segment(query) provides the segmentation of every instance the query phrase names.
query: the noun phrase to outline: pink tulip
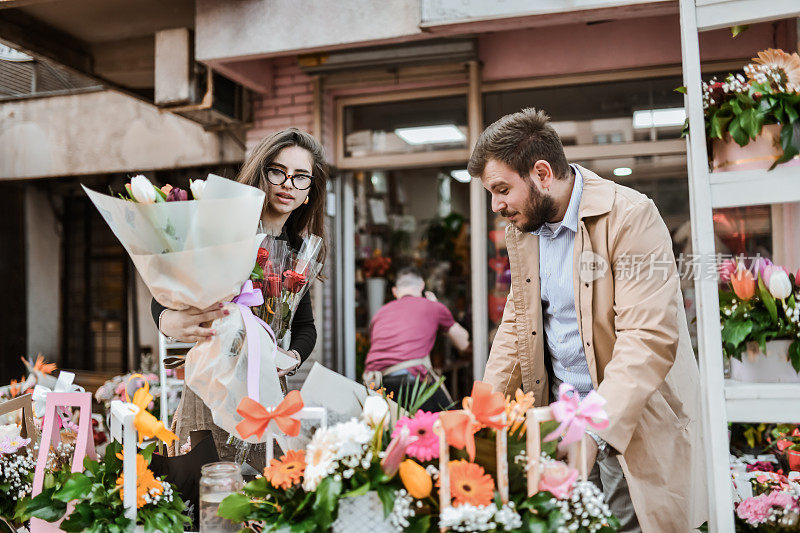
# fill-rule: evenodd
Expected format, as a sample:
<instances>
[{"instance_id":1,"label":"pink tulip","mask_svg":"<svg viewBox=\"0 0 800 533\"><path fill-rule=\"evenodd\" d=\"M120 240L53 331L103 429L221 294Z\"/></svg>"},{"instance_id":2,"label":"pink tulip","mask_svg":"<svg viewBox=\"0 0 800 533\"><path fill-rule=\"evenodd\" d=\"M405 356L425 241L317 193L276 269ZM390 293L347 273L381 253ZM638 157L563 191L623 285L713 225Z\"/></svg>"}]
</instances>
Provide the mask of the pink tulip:
<instances>
[{"instance_id":1,"label":"pink tulip","mask_svg":"<svg viewBox=\"0 0 800 533\"><path fill-rule=\"evenodd\" d=\"M718 265L718 269L720 281L726 283L730 281L732 273L736 270L736 262L731 259L727 259Z\"/></svg>"},{"instance_id":2,"label":"pink tulip","mask_svg":"<svg viewBox=\"0 0 800 533\"><path fill-rule=\"evenodd\" d=\"M409 428L405 425L399 433L390 443L386 450L385 455L381 463L384 472L389 476L393 476L398 470L401 463L405 456L406 449L409 445L417 440L416 436L411 437Z\"/></svg>"},{"instance_id":3,"label":"pink tulip","mask_svg":"<svg viewBox=\"0 0 800 533\"><path fill-rule=\"evenodd\" d=\"M757 282L759 276L763 281L765 273L765 270L767 267L774 266L770 259L759 256L753 264L752 269L753 276Z\"/></svg>"}]
</instances>

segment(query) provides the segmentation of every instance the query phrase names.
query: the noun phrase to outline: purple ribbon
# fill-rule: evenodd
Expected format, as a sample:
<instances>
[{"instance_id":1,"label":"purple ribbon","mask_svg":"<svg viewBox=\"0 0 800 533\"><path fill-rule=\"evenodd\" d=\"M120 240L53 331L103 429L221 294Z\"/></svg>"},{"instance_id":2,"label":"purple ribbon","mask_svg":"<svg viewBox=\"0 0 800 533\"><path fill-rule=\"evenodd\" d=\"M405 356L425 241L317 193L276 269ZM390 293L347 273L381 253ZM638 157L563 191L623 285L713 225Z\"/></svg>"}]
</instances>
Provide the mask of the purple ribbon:
<instances>
[{"instance_id":1,"label":"purple ribbon","mask_svg":"<svg viewBox=\"0 0 800 533\"><path fill-rule=\"evenodd\" d=\"M277 341L274 333L270 326L252 313L251 307L259 306L264 304L263 293L259 290L254 288L251 280L247 280L243 285L238 296L232 300L237 305L240 311L244 325L247 339L248 360L247 373L247 383L248 397L259 403L260 348L257 329L259 324L265 329L274 342L275 348L273 354L273 362L277 354Z\"/></svg>"}]
</instances>

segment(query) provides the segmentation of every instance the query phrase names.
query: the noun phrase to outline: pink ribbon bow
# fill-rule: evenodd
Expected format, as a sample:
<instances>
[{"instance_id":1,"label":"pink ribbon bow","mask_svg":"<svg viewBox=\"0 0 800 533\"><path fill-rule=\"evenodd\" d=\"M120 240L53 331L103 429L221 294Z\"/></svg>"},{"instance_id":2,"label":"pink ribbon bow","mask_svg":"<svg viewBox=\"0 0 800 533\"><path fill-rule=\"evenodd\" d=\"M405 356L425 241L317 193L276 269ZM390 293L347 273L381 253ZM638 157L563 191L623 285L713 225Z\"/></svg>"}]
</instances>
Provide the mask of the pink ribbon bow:
<instances>
[{"instance_id":1,"label":"pink ribbon bow","mask_svg":"<svg viewBox=\"0 0 800 533\"><path fill-rule=\"evenodd\" d=\"M581 440L583 434L588 427L600 430L607 428L609 424L608 416L603 407L607 401L593 389L582 401L574 387L563 382L559 388L559 400L550 405L554 417L560 424L557 429L545 437L544 442L552 441L564 436L560 446L565 446Z\"/></svg>"},{"instance_id":2,"label":"pink ribbon bow","mask_svg":"<svg viewBox=\"0 0 800 533\"><path fill-rule=\"evenodd\" d=\"M233 299L240 311L244 325L247 339L248 360L247 375L247 384L248 396L255 401L259 401L260 350L257 328L259 324L265 329L274 342L275 348L273 355L273 361L277 351L277 341L274 333L269 325L252 313L251 307L263 305L264 301L262 292L254 288L251 280L247 280L243 285L238 296Z\"/></svg>"}]
</instances>

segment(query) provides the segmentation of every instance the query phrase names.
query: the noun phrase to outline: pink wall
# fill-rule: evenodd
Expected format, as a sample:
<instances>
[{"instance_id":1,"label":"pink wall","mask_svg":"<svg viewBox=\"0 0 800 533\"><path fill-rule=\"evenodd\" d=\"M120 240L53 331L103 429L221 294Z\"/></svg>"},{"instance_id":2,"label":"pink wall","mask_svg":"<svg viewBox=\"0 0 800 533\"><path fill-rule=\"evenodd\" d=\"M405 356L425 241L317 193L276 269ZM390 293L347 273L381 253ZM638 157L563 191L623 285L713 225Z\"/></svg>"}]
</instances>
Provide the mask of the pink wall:
<instances>
[{"instance_id":1,"label":"pink wall","mask_svg":"<svg viewBox=\"0 0 800 533\"><path fill-rule=\"evenodd\" d=\"M676 15L646 18L617 20L598 24L578 24L532 28L524 30L484 34L479 37L479 53L483 66L483 81L547 76L681 64L681 51L679 19ZM794 23L782 22L758 24L733 39L728 29L702 33L700 43L702 58L706 60L737 59L753 57L757 51L770 47L780 47L788 50L796 48Z\"/></svg>"}]
</instances>

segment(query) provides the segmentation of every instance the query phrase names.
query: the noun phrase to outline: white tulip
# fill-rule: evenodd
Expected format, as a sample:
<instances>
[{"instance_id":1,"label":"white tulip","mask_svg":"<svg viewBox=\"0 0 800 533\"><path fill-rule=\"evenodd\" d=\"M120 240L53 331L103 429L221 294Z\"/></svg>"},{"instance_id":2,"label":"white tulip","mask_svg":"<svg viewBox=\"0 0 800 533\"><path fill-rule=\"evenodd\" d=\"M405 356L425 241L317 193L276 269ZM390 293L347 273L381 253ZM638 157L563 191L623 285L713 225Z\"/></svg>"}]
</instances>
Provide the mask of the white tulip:
<instances>
[{"instance_id":1,"label":"white tulip","mask_svg":"<svg viewBox=\"0 0 800 533\"><path fill-rule=\"evenodd\" d=\"M362 417L371 427L377 427L385 422L385 420L389 411L389 407L386 401L380 396L369 396L365 399Z\"/></svg>"},{"instance_id":2,"label":"white tulip","mask_svg":"<svg viewBox=\"0 0 800 533\"><path fill-rule=\"evenodd\" d=\"M779 268L774 270L769 278L768 290L774 298L782 300L791 295L792 287L789 277L784 270Z\"/></svg>"},{"instance_id":3,"label":"white tulip","mask_svg":"<svg viewBox=\"0 0 800 533\"><path fill-rule=\"evenodd\" d=\"M198 180L200 179L191 181L190 185L190 189L194 200L198 200L202 198L206 184L205 180Z\"/></svg>"},{"instance_id":4,"label":"white tulip","mask_svg":"<svg viewBox=\"0 0 800 533\"><path fill-rule=\"evenodd\" d=\"M144 175L136 175L131 180L131 193L135 200L140 203L150 204L155 202L157 194L153 185Z\"/></svg>"}]
</instances>

